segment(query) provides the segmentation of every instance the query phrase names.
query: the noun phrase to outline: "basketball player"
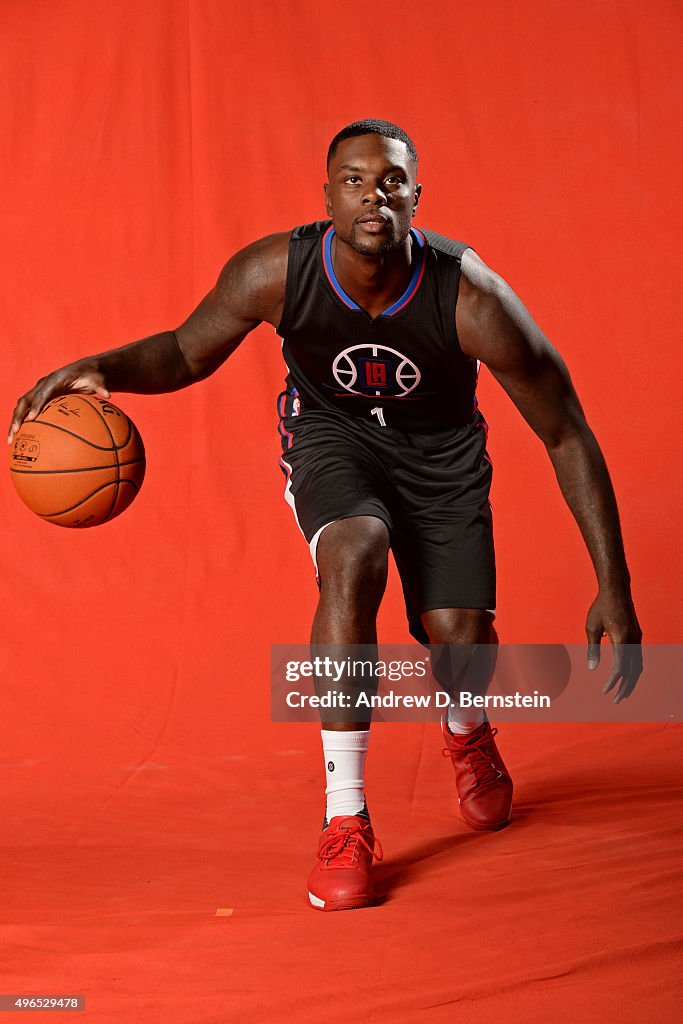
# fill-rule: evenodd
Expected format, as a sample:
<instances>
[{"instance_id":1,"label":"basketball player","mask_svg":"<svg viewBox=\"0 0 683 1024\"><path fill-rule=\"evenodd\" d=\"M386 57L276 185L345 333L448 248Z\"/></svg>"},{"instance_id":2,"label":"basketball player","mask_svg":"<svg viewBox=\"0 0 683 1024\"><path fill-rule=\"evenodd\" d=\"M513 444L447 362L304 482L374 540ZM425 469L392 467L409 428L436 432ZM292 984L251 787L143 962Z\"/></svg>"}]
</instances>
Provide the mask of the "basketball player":
<instances>
[{"instance_id":1,"label":"basketball player","mask_svg":"<svg viewBox=\"0 0 683 1024\"><path fill-rule=\"evenodd\" d=\"M642 670L640 629L633 604L616 503L605 461L585 418L565 364L508 285L466 245L412 225L421 192L414 144L402 129L385 121L361 121L344 128L330 143L325 197L328 220L265 237L232 256L213 289L180 327L71 364L44 377L18 401L10 426L10 441L24 420L34 419L48 400L59 393L171 392L212 375L259 323L268 322L280 333L289 374L279 407L287 498L310 547L321 591L312 630L313 644L375 644L377 611L386 585L388 551L391 546L402 581L411 633L423 643L450 645L494 644L495 570L489 491L492 468L486 450L486 424L474 397L480 361L486 365L546 447L564 497L580 529L597 576L598 592L586 620L589 667L598 666L601 637L609 636L616 654L605 692L617 687L616 703L630 695ZM308 880L310 904L324 911L360 907L373 903L371 860L380 854L364 800L364 767L369 735L367 722L322 721L327 803L317 862ZM510 818L512 784L487 719L453 705L442 725L446 752L454 764L461 815L472 828L489 831L503 827Z\"/></svg>"}]
</instances>

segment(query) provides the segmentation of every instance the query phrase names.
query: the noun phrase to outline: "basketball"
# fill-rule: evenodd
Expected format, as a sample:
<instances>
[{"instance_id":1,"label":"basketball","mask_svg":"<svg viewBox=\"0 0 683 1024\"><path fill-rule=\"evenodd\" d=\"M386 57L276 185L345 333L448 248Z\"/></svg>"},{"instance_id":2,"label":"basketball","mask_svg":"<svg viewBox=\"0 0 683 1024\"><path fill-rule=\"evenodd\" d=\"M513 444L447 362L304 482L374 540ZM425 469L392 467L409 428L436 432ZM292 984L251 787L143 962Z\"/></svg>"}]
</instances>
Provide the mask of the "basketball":
<instances>
[{"instance_id":1,"label":"basketball","mask_svg":"<svg viewBox=\"0 0 683 1024\"><path fill-rule=\"evenodd\" d=\"M55 398L46 405L35 420L24 422L10 447L10 471L17 493L30 510L48 522L71 528L84 528L102 524L120 515L133 501L143 481L146 466L144 446L137 428L121 409L96 395L69 394Z\"/></svg>"}]
</instances>

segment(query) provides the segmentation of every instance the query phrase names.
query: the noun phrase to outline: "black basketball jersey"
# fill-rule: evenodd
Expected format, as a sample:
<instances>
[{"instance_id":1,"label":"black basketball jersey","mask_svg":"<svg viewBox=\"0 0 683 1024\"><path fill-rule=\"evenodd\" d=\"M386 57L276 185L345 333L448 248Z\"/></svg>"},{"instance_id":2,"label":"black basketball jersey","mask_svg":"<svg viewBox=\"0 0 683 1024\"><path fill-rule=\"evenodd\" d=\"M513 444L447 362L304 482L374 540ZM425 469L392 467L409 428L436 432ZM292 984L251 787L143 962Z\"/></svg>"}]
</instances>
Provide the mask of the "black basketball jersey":
<instances>
[{"instance_id":1,"label":"black basketball jersey","mask_svg":"<svg viewBox=\"0 0 683 1024\"><path fill-rule=\"evenodd\" d=\"M403 431L429 432L470 423L475 413L478 362L461 351L454 322L462 253L468 247L428 230L411 229L414 256L412 277L404 294L380 315L373 319L343 291L334 273L330 249L334 232L331 221L321 221L295 228L291 235L283 315L277 330L283 339L283 355L288 368L287 386L295 412L313 408L335 410Z\"/></svg>"}]
</instances>

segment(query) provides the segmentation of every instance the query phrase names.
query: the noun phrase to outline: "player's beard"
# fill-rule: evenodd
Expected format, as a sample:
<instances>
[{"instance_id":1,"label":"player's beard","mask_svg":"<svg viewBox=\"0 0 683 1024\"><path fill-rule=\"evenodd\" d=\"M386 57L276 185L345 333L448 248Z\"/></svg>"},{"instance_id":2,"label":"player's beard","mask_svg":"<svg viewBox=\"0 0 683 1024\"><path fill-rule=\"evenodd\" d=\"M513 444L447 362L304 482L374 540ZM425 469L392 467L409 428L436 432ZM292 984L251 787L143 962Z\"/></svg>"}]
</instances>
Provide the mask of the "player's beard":
<instances>
[{"instance_id":1,"label":"player's beard","mask_svg":"<svg viewBox=\"0 0 683 1024\"><path fill-rule=\"evenodd\" d=\"M380 236L362 237L355 223L351 226L349 234L341 239L360 255L369 256L382 256L402 248L409 233L410 227L410 218L406 223L400 222L396 225L389 221L389 231L384 233Z\"/></svg>"}]
</instances>

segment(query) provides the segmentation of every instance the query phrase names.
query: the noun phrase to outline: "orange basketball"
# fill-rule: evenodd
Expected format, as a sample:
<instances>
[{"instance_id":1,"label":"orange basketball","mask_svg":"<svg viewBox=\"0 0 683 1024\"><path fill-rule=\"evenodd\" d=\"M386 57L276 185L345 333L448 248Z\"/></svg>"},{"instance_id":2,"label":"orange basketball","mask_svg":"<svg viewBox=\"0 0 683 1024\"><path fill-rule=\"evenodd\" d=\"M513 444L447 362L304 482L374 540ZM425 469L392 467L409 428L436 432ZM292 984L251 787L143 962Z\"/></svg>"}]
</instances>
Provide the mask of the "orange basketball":
<instances>
[{"instance_id":1,"label":"orange basketball","mask_svg":"<svg viewBox=\"0 0 683 1024\"><path fill-rule=\"evenodd\" d=\"M65 527L81 528L99 525L117 516L129 506L140 489L145 473L145 455L143 442L135 426L122 410L100 396L68 394L51 400L35 420L24 422L10 448L10 470L15 487L22 501L35 513L48 522Z\"/></svg>"}]
</instances>

